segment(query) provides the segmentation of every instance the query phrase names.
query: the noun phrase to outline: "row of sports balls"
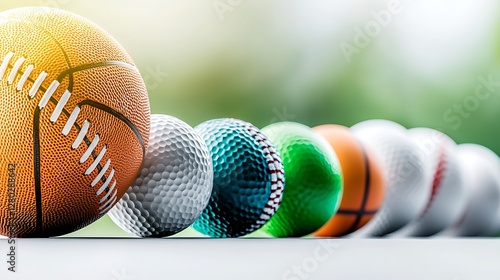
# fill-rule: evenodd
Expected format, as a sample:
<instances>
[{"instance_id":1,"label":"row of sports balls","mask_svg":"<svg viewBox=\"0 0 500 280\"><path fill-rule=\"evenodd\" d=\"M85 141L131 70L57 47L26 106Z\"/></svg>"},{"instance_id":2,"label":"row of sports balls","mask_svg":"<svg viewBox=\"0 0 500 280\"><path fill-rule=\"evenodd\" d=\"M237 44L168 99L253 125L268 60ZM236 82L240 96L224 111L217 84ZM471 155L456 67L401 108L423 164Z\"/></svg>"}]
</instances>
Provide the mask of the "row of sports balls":
<instances>
[{"instance_id":1,"label":"row of sports balls","mask_svg":"<svg viewBox=\"0 0 500 280\"><path fill-rule=\"evenodd\" d=\"M249 123L234 119L219 119L207 121L193 128L176 118L163 115L152 115L149 145L140 173L134 184L109 214L113 221L125 231L141 237L162 237L174 234L190 226L208 237L240 237L259 230L276 237L298 237L310 235L321 237L350 236L354 237L403 236L485 236L500 233L500 161L496 154L484 147L473 144L456 145L449 137L435 130L427 128L406 129L398 124L385 120L369 120L349 128L338 125L324 125L312 128L293 122L275 123L260 130Z\"/></svg>"},{"instance_id":2,"label":"row of sports balls","mask_svg":"<svg viewBox=\"0 0 500 280\"><path fill-rule=\"evenodd\" d=\"M277 237L316 235L321 236L381 236L394 233L421 236L447 232L454 235L494 235L500 230L500 186L498 157L491 151L476 145L455 145L452 140L440 133L429 129L407 129L389 121L367 121L350 128L335 126L307 127L297 123L277 123L259 130L249 123L232 119L211 120L193 128L170 116L150 115L148 93L139 71L130 57L119 43L97 25L77 15L62 10L39 7L27 7L0 12L0 119L0 234L13 237L47 237L64 235L88 225L109 212L113 220L124 229L139 236L169 236L190 226L210 237L238 237L260 230Z\"/></svg>"}]
</instances>

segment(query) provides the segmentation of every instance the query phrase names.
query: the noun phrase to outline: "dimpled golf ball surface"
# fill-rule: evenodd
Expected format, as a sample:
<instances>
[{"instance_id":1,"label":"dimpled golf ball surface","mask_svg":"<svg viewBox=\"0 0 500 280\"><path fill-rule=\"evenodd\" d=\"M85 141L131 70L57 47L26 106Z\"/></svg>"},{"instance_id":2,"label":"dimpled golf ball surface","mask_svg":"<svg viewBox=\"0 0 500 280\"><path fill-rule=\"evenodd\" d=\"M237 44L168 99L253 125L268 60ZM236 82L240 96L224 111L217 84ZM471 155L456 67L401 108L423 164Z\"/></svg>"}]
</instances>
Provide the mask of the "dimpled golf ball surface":
<instances>
[{"instance_id":1,"label":"dimpled golf ball surface","mask_svg":"<svg viewBox=\"0 0 500 280\"><path fill-rule=\"evenodd\" d=\"M336 155L328 142L308 127L297 123L289 122L282 122L269 125L261 130L274 143L282 158L285 171L285 190L281 206L269 222L264 225L263 230L274 237L300 237L314 232L326 223L338 209L343 191L340 165Z\"/></svg>"},{"instance_id":2,"label":"dimpled golf ball surface","mask_svg":"<svg viewBox=\"0 0 500 280\"><path fill-rule=\"evenodd\" d=\"M174 234L190 226L199 216L208 203L212 189L213 171L210 155L206 145L201 137L187 124L173 117L164 115L152 115L149 145L139 173L134 183L127 191L123 197L109 213L112 220L120 227L128 232L141 237L162 237Z\"/></svg>"},{"instance_id":3,"label":"dimpled golf ball surface","mask_svg":"<svg viewBox=\"0 0 500 280\"><path fill-rule=\"evenodd\" d=\"M259 229L274 214L280 203L284 180L283 167L279 156L274 147L258 129L249 123L234 119L217 119L205 122L195 127L196 131L201 135L208 147L212 157L214 172L214 187L209 204L200 217L192 226L199 232L211 237L237 237L245 235Z\"/></svg>"},{"instance_id":4,"label":"dimpled golf ball surface","mask_svg":"<svg viewBox=\"0 0 500 280\"><path fill-rule=\"evenodd\" d=\"M439 235L448 236L477 236L490 237L498 235L500 231L500 161L497 155L492 151L485 147L475 144L462 144L457 146L457 156L459 160L460 170L464 177L467 194L466 208L461 214L461 218L455 225Z\"/></svg>"},{"instance_id":5,"label":"dimpled golf ball surface","mask_svg":"<svg viewBox=\"0 0 500 280\"><path fill-rule=\"evenodd\" d=\"M456 144L451 138L436 130L428 128L413 128L408 131L410 137L414 143L418 145L418 150L424 157L424 168L427 168L432 178L429 182L431 190L431 195L422 214L404 227L394 233L391 237L415 236L422 237L434 235L451 226L459 220L466 207L466 188L461 170L460 170Z\"/></svg>"},{"instance_id":6,"label":"dimpled golf ball surface","mask_svg":"<svg viewBox=\"0 0 500 280\"><path fill-rule=\"evenodd\" d=\"M368 120L355 125L350 129L354 136L373 151L375 156L379 158L387 183L386 196L382 206L372 219L362 228L350 235L350 237L384 236L402 228L423 213L431 195L431 177L425 165L425 160L417 145L411 140L406 129L398 124L387 120Z\"/></svg>"}]
</instances>

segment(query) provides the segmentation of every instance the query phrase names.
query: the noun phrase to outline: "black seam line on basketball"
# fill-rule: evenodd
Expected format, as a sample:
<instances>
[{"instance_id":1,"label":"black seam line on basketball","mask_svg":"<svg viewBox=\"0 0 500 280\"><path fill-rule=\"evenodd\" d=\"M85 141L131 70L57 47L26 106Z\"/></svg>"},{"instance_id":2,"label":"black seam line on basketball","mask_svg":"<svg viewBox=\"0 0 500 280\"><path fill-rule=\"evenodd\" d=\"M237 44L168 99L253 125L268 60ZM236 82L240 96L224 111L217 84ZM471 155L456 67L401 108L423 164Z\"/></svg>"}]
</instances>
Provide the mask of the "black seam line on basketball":
<instances>
[{"instance_id":1,"label":"black seam line on basketball","mask_svg":"<svg viewBox=\"0 0 500 280\"><path fill-rule=\"evenodd\" d=\"M83 139L83 140L87 146L90 146L91 142L87 137L86 134ZM51 96L49 100L49 101L55 105L57 105L58 101L53 97ZM81 130L81 128L79 124L75 122L73 125L77 130L79 133ZM61 111L69 118L70 114L64 107ZM94 160L97 158L97 153L93 150L91 154ZM45 93L47 89L40 85L39 90L40 91L44 93ZM98 163L96 167L97 168L99 172L103 169L100 163ZM106 176L102 176L100 180L104 183L105 182L107 178ZM36 82L31 78L29 76L26 80L32 83ZM23 75L25 73L22 71L18 71L18 76L19 74ZM9 63L8 68L14 68ZM38 105L37 108L39 108Z\"/></svg>"},{"instance_id":2,"label":"black seam line on basketball","mask_svg":"<svg viewBox=\"0 0 500 280\"><path fill-rule=\"evenodd\" d=\"M57 45L64 56L65 58L66 64L68 68L72 68L72 66L69 57L66 52L65 50L57 39L46 29L42 26L40 26L36 23L32 21L28 20L32 25L40 29L50 37ZM69 78L69 83L72 84L73 82L73 74L71 73Z\"/></svg>"},{"instance_id":3,"label":"black seam line on basketball","mask_svg":"<svg viewBox=\"0 0 500 280\"><path fill-rule=\"evenodd\" d=\"M57 80L61 83L66 75L86 70L100 67L117 66L124 67L134 71L139 71L135 66L125 62L119 61L106 61L104 62L92 63L78 66L64 71L58 76ZM123 121L134 133L138 139L141 145L143 153L143 158L145 155L145 148L144 141L141 135L136 127L132 124L133 123L120 113L105 105L94 101L88 100L83 101L78 104L86 105L90 105L96 108L101 109L109 113ZM72 92L72 88L68 86L68 91Z\"/></svg>"},{"instance_id":4,"label":"black seam line on basketball","mask_svg":"<svg viewBox=\"0 0 500 280\"><path fill-rule=\"evenodd\" d=\"M40 171L40 160L39 137L39 122L41 108L38 105L35 110L34 127L33 131L35 138L34 136L35 162L35 172L39 172L35 177L35 193L37 216L37 225L36 230L38 236L43 232L42 228L41 195ZM45 33L52 38L59 48L63 54L65 58L67 66L71 69L71 66L68 55L67 55L59 41L55 39L53 35L44 28L35 23L30 20L30 23L37 28L41 29ZM70 81L72 78L70 76ZM36 120L36 126L35 124Z\"/></svg>"},{"instance_id":5,"label":"black seam line on basketball","mask_svg":"<svg viewBox=\"0 0 500 280\"><path fill-rule=\"evenodd\" d=\"M91 145L91 142L85 134L83 140L87 146L87 147ZM55 98L51 97L49 98L50 102L51 102L55 105L57 104L57 100ZM93 159L95 160L97 157L97 153L93 149L91 153ZM76 123L73 124L79 133L81 130L81 129L80 125L75 122ZM69 118L70 114L68 111L63 108L62 112ZM100 163L98 163L96 167L100 173L101 169L102 171L102 167ZM101 180L104 184L107 178L104 174L101 178Z\"/></svg>"},{"instance_id":6,"label":"black seam line on basketball","mask_svg":"<svg viewBox=\"0 0 500 280\"><path fill-rule=\"evenodd\" d=\"M83 139L83 140L87 146L90 146L91 142L87 137L86 134ZM51 96L49 100L49 101L55 105L57 105L58 101L53 97ZM78 132L82 130L79 124L75 122L73 125L77 130ZM61 112L63 113L69 118L70 114L64 107ZM45 93L47 89L42 86L40 86L38 90L44 93ZM91 154L94 160L97 158L97 153L93 150ZM103 169L100 163L98 163L96 167L97 168L99 172ZM102 176L100 180L104 183L105 182L107 178L106 176ZM34 84L35 81L30 77L26 79L33 84ZM18 75L24 75L24 71L18 70ZM14 68L13 67L13 66L9 64L8 65L8 69ZM58 81L61 82L63 81Z\"/></svg>"},{"instance_id":7,"label":"black seam line on basketball","mask_svg":"<svg viewBox=\"0 0 500 280\"><path fill-rule=\"evenodd\" d=\"M35 190L36 212L36 231L37 235L41 235L43 232L42 224L43 225L42 207L41 190L40 171L41 167L40 162L40 144L39 137L40 111L41 111L39 107L36 107L35 111L33 132L34 134L34 170ZM87 139L84 139L88 147L91 142ZM102 168L99 163L97 166L99 173ZM104 175L102 179L104 183L106 179Z\"/></svg>"},{"instance_id":8,"label":"black seam line on basketball","mask_svg":"<svg viewBox=\"0 0 500 280\"><path fill-rule=\"evenodd\" d=\"M36 231L37 235L41 235L43 232L43 226L42 207L40 173L40 149L39 128L40 108L37 106L35 110L34 123L33 134L34 132L34 168L35 190L36 212ZM87 146L90 146L91 142L85 135L84 137L84 141ZM59 102L54 98L52 96L49 100L55 105ZM62 112L69 118L70 114L67 110L63 108ZM76 122L72 125L80 132L81 128ZM99 162L96 167L99 173L103 169ZM39 90L44 93L48 90L41 86L40 85ZM97 158L95 151L92 151L92 156L94 160ZM104 183L108 177L102 175L101 180ZM27 81L31 82L33 85L34 80L28 77ZM22 71L18 71L18 76L19 74L23 75L25 73ZM14 68L9 63L8 68ZM109 188L107 188L106 192L109 192Z\"/></svg>"},{"instance_id":9,"label":"black seam line on basketball","mask_svg":"<svg viewBox=\"0 0 500 280\"><path fill-rule=\"evenodd\" d=\"M69 74L70 83L73 77L73 73L95 67L114 66L112 65L125 67L137 71L137 68L134 66L124 62L116 61L109 61L105 62L89 64L69 69L63 72L65 76ZM136 133L137 138L138 137L142 147L144 157L145 151L144 142L141 135L138 132L136 128L132 125L130 121L124 117L120 120L126 119L125 123ZM87 146L91 145L91 141L85 135L83 139ZM56 99L51 96L49 100L51 102L55 105L58 103ZM63 107L62 111L68 118L71 114ZM80 132L81 128L76 122L72 125ZM99 162L96 167L99 173L103 169ZM91 154L94 160L98 157L95 151L92 151ZM104 183L107 179L107 176L102 176L100 180ZM35 82L30 76L26 79L33 84ZM44 93L47 92L45 88L41 86L39 90ZM18 69L18 75L24 75L24 71ZM63 78L61 78L62 74L60 74L57 81L61 83ZM6 66L10 69L14 67L10 63ZM109 186L105 191L108 192L109 190ZM130 127L131 124L134 128ZM129 126L127 122L130 124Z\"/></svg>"},{"instance_id":10,"label":"black seam line on basketball","mask_svg":"<svg viewBox=\"0 0 500 280\"><path fill-rule=\"evenodd\" d=\"M363 162L365 170L365 181L363 197L360 209L357 214L355 219L351 225L351 227L347 229L346 234L353 232L359 225L361 221L363 214L367 214L365 210L366 210L366 206L370 191L371 179L370 168L368 158L366 152L364 148L360 142L356 140L357 144L361 151L362 155Z\"/></svg>"},{"instance_id":11,"label":"black seam line on basketball","mask_svg":"<svg viewBox=\"0 0 500 280\"><path fill-rule=\"evenodd\" d=\"M71 83L73 73L93 68L109 66L120 66L128 68L135 71L138 71L136 67L127 63L119 61L106 61L108 62L103 62L83 65L63 71L58 77L57 80L61 84L65 76L69 74L72 75L69 78ZM144 141L137 128L133 125L131 121L121 114L107 106L96 102L94 102L100 106L93 106L100 109L101 109L101 106L109 109L111 111L105 111L111 114L116 117L120 116L119 119L126 123L132 130L137 136L142 147L144 157L145 151ZM51 102L55 105L58 103L56 99L51 96L49 100ZM71 114L63 107L62 111L68 118ZM35 82L30 76L26 79L33 84ZM74 125L79 132L82 129L75 123ZM18 75L24 75L24 71L18 70ZM41 86L39 90L45 93L46 89ZM95 160L96 155L93 150L92 154ZM8 68L14 68L9 62ZM80 104L86 101L93 102L89 100L85 100L78 104ZM87 139L85 135L84 141L87 142L88 138ZM68 87L68 91L72 92ZM2 62L0 59L0 63Z\"/></svg>"},{"instance_id":12,"label":"black seam line on basketball","mask_svg":"<svg viewBox=\"0 0 500 280\"><path fill-rule=\"evenodd\" d=\"M38 105L35 109L33 124L33 133L34 165L35 201L36 203L36 232L37 236L41 236L43 233L43 226L42 205L41 180L40 179L41 168L40 159L40 132L39 128L40 124L40 114L41 110ZM90 146L91 142L90 142L85 135L84 140L87 146ZM102 168L99 163L97 166L99 173ZM51 101L57 103L55 99L51 98ZM94 160L96 156L93 150L93 154ZM39 88L44 92L46 89ZM104 175L101 180L105 181ZM80 129L78 124L74 124Z\"/></svg>"},{"instance_id":13,"label":"black seam line on basketball","mask_svg":"<svg viewBox=\"0 0 500 280\"><path fill-rule=\"evenodd\" d=\"M134 71L138 71L138 69L134 66L125 62L119 61L105 61L103 62L93 63L81 65L73 68L70 68L60 73L60 74L57 78L58 81L61 82L67 74L71 76L68 88L69 91L72 92L74 83L73 80L73 75L74 73L94 68L112 66L117 66L124 67L130 69Z\"/></svg>"},{"instance_id":14,"label":"black seam line on basketball","mask_svg":"<svg viewBox=\"0 0 500 280\"><path fill-rule=\"evenodd\" d=\"M33 136L34 146L33 144L34 150L34 175L35 191L36 213L36 232L37 236L41 236L43 232L42 207L41 187L40 174L40 152L39 141L40 143L39 134L40 133L39 128L40 108L37 106L35 110L33 122Z\"/></svg>"},{"instance_id":15,"label":"black seam line on basketball","mask_svg":"<svg viewBox=\"0 0 500 280\"><path fill-rule=\"evenodd\" d=\"M40 113L41 109L37 106L35 110L34 121L33 125L34 141L34 177L35 185L36 219L36 228L35 230L38 236L43 235L43 227L42 204L41 190L40 173L40 141L39 137ZM90 146L91 142L85 135L83 139L87 146ZM49 101L56 105L58 103L56 99L52 97L50 97ZM76 122L72 125L79 131L81 131L81 127ZM70 114L64 107L62 111L68 118ZM37 89L44 93L48 90L41 86ZM97 154L93 150L91 154L94 160L97 158ZM96 167L99 173L102 169L102 167L99 162ZM104 183L107 179L106 176L102 176L100 180ZM28 77L27 80L33 84L35 82L32 78ZM24 75L24 72L19 69L17 75ZM8 69L12 69L14 65L9 64L7 65ZM69 78L70 80L74 77L71 72ZM109 187L106 188L106 193L110 192L109 191ZM143 155L145 150L143 145Z\"/></svg>"},{"instance_id":16,"label":"black seam line on basketball","mask_svg":"<svg viewBox=\"0 0 500 280\"><path fill-rule=\"evenodd\" d=\"M135 125L123 115L115 110L101 103L87 99L77 103L81 107L86 106L90 106L99 109L108 113L117 118L123 122L131 129L138 139L142 148L143 154L144 157L145 153L145 146L144 141L141 135Z\"/></svg>"},{"instance_id":17,"label":"black seam line on basketball","mask_svg":"<svg viewBox=\"0 0 500 280\"><path fill-rule=\"evenodd\" d=\"M49 31L42 26L38 25L37 23L30 20L26 20L34 26L40 29L50 37L57 45L65 57L65 60L68 67L71 68L71 64L69 58L69 57L60 43Z\"/></svg>"},{"instance_id":18,"label":"black seam line on basketball","mask_svg":"<svg viewBox=\"0 0 500 280\"><path fill-rule=\"evenodd\" d=\"M69 57L66 52L65 50L57 39L47 30L43 27L39 26L35 23L31 22L33 25L43 30L48 36L52 38L52 39L57 45L64 56L65 58L66 64L69 69L73 68L72 67ZM68 89L72 89L73 87L74 80L73 73L70 73L69 77L68 88Z\"/></svg>"}]
</instances>

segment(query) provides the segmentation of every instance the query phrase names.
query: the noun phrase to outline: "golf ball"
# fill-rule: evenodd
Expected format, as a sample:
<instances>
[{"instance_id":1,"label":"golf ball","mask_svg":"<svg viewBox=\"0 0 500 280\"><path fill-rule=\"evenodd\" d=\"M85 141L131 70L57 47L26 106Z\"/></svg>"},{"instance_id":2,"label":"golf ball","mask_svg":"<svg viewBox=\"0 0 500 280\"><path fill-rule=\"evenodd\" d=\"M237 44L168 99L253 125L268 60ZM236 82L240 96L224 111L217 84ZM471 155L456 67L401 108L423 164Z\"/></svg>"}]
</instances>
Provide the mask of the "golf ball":
<instances>
[{"instance_id":1,"label":"golf ball","mask_svg":"<svg viewBox=\"0 0 500 280\"><path fill-rule=\"evenodd\" d=\"M385 120L370 120L355 125L350 129L360 141L373 151L380 161L386 180L386 197L380 209L366 225L351 235L352 237L369 236L383 236L391 233L401 228L419 216L424 210L431 193L431 188L429 187L430 177L427 170L424 166L424 159L422 154L418 152L418 147L409 137L405 128L393 122Z\"/></svg>"},{"instance_id":2,"label":"golf ball","mask_svg":"<svg viewBox=\"0 0 500 280\"><path fill-rule=\"evenodd\" d=\"M284 185L284 172L280 156L269 140L255 127L249 123L234 119L217 119L205 122L195 127L209 148L214 168L213 192L208 205L193 226L199 232L211 237L237 237L245 235L261 228L264 223L268 221L278 208L281 201Z\"/></svg>"},{"instance_id":3,"label":"golf ball","mask_svg":"<svg viewBox=\"0 0 500 280\"><path fill-rule=\"evenodd\" d=\"M428 201L424 212L416 219L393 235L394 237L413 236L431 236L449 227L458 221L466 206L466 188L460 168L458 159L456 155L456 145L454 141L444 134L436 130L428 128L416 128L408 130L410 137L417 145L425 160L425 166L433 179L429 182L432 193Z\"/></svg>"},{"instance_id":4,"label":"golf ball","mask_svg":"<svg viewBox=\"0 0 500 280\"><path fill-rule=\"evenodd\" d=\"M338 209L342 195L343 188L340 165L336 155L327 141L308 127L297 123L287 122L271 124L261 130L275 144L282 157L285 171L285 188L282 204L275 215L264 225L263 231L276 237L297 237L311 234L325 224Z\"/></svg>"},{"instance_id":5,"label":"golf ball","mask_svg":"<svg viewBox=\"0 0 500 280\"><path fill-rule=\"evenodd\" d=\"M213 175L212 164L208 150L202 138L189 125L174 117L163 115L152 115L149 145L139 173L134 183L127 191L123 197L109 213L112 220L120 227L126 231L141 237L165 237L176 233L188 227L196 220L208 203L212 189Z\"/></svg>"},{"instance_id":6,"label":"golf ball","mask_svg":"<svg viewBox=\"0 0 500 280\"><path fill-rule=\"evenodd\" d=\"M463 144L458 146L457 150L461 171L464 176L465 183L468 192L466 209L462 213L458 222L443 233L442 236L494 236L500 232L500 161L497 155L490 150L482 146L475 144Z\"/></svg>"}]
</instances>

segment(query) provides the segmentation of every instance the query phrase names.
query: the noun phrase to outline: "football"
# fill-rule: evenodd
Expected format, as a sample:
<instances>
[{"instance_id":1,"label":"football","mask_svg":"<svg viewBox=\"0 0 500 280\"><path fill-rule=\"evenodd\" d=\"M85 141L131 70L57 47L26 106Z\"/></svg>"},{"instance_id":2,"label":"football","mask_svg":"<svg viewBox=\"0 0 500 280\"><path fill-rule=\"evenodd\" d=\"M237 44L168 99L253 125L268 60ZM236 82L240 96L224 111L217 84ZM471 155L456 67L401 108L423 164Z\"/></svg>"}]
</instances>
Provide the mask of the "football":
<instances>
[{"instance_id":1,"label":"football","mask_svg":"<svg viewBox=\"0 0 500 280\"><path fill-rule=\"evenodd\" d=\"M11 237L48 237L66 234L84 227L107 213L123 195L135 178L148 145L150 122L150 112L147 92L142 77L130 57L117 41L95 24L77 15L56 9L29 7L0 12L0 35L3 39L0 48L0 165L0 180L10 183L0 185L0 234Z\"/></svg>"}]
</instances>

